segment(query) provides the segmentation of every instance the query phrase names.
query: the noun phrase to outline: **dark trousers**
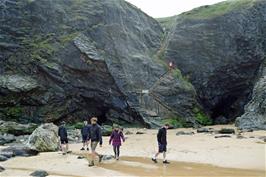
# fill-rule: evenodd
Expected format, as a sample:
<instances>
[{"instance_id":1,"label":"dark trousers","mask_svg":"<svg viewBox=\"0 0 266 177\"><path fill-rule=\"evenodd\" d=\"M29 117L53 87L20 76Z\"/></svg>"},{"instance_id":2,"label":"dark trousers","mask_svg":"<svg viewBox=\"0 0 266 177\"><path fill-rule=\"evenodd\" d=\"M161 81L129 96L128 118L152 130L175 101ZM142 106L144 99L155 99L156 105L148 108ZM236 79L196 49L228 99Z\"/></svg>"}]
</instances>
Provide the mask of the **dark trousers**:
<instances>
[{"instance_id":1,"label":"dark trousers","mask_svg":"<svg viewBox=\"0 0 266 177\"><path fill-rule=\"evenodd\" d=\"M113 146L113 150L114 150L115 157L119 157L120 153L120 145L115 145L117 146Z\"/></svg>"}]
</instances>

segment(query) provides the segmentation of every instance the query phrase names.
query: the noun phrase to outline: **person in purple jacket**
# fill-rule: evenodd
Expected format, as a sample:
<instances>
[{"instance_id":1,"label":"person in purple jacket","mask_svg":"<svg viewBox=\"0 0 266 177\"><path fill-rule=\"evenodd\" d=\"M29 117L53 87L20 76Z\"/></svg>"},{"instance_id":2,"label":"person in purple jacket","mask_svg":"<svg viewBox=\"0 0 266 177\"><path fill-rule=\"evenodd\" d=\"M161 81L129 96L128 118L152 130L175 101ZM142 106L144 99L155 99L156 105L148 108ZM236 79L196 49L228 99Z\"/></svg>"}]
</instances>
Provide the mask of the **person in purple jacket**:
<instances>
[{"instance_id":1,"label":"person in purple jacket","mask_svg":"<svg viewBox=\"0 0 266 177\"><path fill-rule=\"evenodd\" d=\"M117 160L119 160L120 151L121 141L125 142L125 140L122 130L117 126L115 126L113 131L110 137L109 144L111 145L112 142L115 158Z\"/></svg>"}]
</instances>

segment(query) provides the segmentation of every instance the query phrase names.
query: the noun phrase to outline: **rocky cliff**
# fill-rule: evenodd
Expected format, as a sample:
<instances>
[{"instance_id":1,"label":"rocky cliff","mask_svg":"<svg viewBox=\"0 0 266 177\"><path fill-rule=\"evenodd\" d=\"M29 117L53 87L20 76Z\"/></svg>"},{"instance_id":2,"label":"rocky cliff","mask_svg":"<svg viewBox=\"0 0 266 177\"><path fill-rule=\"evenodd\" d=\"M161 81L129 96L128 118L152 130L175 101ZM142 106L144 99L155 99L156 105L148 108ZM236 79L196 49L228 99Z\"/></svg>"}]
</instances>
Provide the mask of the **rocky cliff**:
<instances>
[{"instance_id":1,"label":"rocky cliff","mask_svg":"<svg viewBox=\"0 0 266 177\"><path fill-rule=\"evenodd\" d=\"M196 92L191 84L189 88L182 86L184 82L182 77L175 77L173 72L168 70L165 63L158 60L157 53L161 45L161 38L163 31L158 22L127 2L119 0L2 0L0 4L0 20L1 24L0 29L0 60L0 118L6 120L12 119L23 122L58 122L62 120L75 121L86 119L91 116L99 116L100 123L113 122L122 124L129 123L141 124L147 126L160 126L162 118L175 118L195 125L193 108L200 108L196 98ZM156 88L164 77L172 78L164 80L164 85L159 92ZM149 92L150 89L154 89L158 95L154 96L153 91ZM171 101L166 99L171 97ZM173 101L181 99L177 102Z\"/></svg>"},{"instance_id":2,"label":"rocky cliff","mask_svg":"<svg viewBox=\"0 0 266 177\"><path fill-rule=\"evenodd\" d=\"M163 122L169 122L181 126L197 126L198 124L229 123L244 112L244 106L251 98L254 85L256 80L259 76L259 69L265 57L266 15L266 2L261 0L237 0L220 3L216 5L201 7L177 16L160 20L161 24L132 5L122 0L0 0L0 119L24 122L52 122L57 123L63 120L71 122L79 121L92 116L98 116L101 123L135 124L150 127L160 126ZM174 68L167 67L170 61L174 62ZM258 94L254 90L253 97ZM259 95L263 89L258 89Z\"/></svg>"},{"instance_id":3,"label":"rocky cliff","mask_svg":"<svg viewBox=\"0 0 266 177\"><path fill-rule=\"evenodd\" d=\"M266 29L266 1L256 0L236 0L232 1L228 1L216 4L212 6L204 6L171 18L159 19L159 20L165 28L167 33L162 47L161 54L165 59L169 61L173 60L177 67L181 69L182 73L196 88L199 99L205 110L212 117L216 123L226 123L233 122L237 116L240 116L244 111L244 105L249 101L258 71L261 64L265 59L266 45L265 41Z\"/></svg>"}]
</instances>

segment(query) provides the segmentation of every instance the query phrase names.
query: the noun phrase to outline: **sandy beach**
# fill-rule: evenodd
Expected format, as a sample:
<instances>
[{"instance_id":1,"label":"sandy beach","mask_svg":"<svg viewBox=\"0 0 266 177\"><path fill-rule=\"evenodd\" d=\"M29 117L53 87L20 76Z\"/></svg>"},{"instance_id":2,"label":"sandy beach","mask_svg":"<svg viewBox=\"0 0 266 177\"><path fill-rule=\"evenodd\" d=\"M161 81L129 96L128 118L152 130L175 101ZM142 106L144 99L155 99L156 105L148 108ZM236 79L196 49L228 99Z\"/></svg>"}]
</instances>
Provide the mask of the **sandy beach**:
<instances>
[{"instance_id":1,"label":"sandy beach","mask_svg":"<svg viewBox=\"0 0 266 177\"><path fill-rule=\"evenodd\" d=\"M76 154L87 153L79 151L81 144L70 144L70 149L74 152L63 156L60 152L42 153L38 156L28 157L17 157L0 163L6 170L0 174L2 176L27 176L32 172L39 169L47 171L52 176L131 176L258 176L265 177L265 143L258 138L265 135L265 131L258 131L242 133L243 139L239 139L234 135L230 138L214 138L217 134L196 133L194 129L177 129L168 131L168 150L167 157L171 163L170 165L163 165L160 159L158 164L154 164L150 159L157 149L156 138L157 130L135 129L126 129L125 132L129 130L134 134L126 135L126 141L121 148L121 157L120 161L110 160L104 162L93 167L88 167L88 163L87 159L78 159ZM108 143L108 137L104 137L104 144L102 148L98 148L98 152L107 155L113 155L112 148ZM195 135L176 135L177 131L191 132L195 132ZM214 129L219 129L225 126L215 126ZM136 134L137 130L145 134Z\"/></svg>"}]
</instances>

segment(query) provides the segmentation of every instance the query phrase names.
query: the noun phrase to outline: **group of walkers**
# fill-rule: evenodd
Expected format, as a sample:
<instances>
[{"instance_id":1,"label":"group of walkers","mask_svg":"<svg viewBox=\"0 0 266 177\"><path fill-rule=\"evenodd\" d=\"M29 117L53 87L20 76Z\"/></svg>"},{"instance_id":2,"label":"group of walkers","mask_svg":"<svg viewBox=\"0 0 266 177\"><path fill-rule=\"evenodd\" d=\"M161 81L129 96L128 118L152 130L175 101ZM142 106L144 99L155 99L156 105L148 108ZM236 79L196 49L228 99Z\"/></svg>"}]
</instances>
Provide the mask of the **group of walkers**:
<instances>
[{"instance_id":1,"label":"group of walkers","mask_svg":"<svg viewBox=\"0 0 266 177\"><path fill-rule=\"evenodd\" d=\"M94 162L97 157L99 158L99 162L101 162L103 157L103 155L101 155L96 152L96 148L98 144L99 144L101 148L103 143L101 129L97 122L98 121L96 117L92 117L90 120L91 125L90 123L89 125L87 121L84 121L84 125L81 130L82 140L83 145L81 149L79 149L83 151L85 150L89 151L89 142L91 143L90 144L92 159L89 164L89 166L94 166ZM169 126L170 125L166 124L161 128L160 128L157 135L158 147L158 151L152 158L153 163L158 163L157 158L160 153L163 153L163 162L164 164L168 164L170 163L166 160L167 142L167 130ZM120 147L122 143L122 141L125 142L125 138L123 134L123 129L121 128L117 125L115 125L109 139L109 145L113 146L114 155L116 160L119 160L120 152ZM65 126L65 122L63 121L60 126L58 132L58 133L60 140L60 146L64 156L65 154L69 152L68 147L68 138L67 131Z\"/></svg>"}]
</instances>

